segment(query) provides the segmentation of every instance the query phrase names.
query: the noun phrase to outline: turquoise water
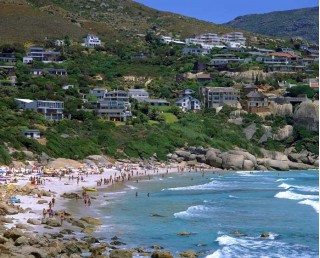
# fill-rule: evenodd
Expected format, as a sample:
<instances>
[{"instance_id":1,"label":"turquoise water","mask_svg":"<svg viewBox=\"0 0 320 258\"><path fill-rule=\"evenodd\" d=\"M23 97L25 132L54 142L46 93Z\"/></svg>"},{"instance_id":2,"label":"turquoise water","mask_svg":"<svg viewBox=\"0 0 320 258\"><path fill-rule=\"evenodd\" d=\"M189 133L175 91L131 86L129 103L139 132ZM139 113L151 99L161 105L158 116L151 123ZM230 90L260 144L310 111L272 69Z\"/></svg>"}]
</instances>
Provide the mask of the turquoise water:
<instances>
[{"instance_id":1,"label":"turquoise water","mask_svg":"<svg viewBox=\"0 0 320 258\"><path fill-rule=\"evenodd\" d=\"M319 202L318 171L270 172L256 172L252 174L248 172L228 173L222 176L208 172L204 175L189 173L181 175L167 175L163 178L159 176L148 180L136 182L129 182L124 189L111 193L103 193L104 202L98 212L103 219L104 225L98 235L110 241L111 236L117 236L130 247L144 246L147 250L152 245L159 245L170 251L177 257L179 252L186 250L191 250L203 253L198 257L300 257L319 257L319 220ZM235 229L247 235L239 237L232 234ZM261 232L269 232L270 237L266 239L260 238ZM188 236L179 236L178 233L183 231L193 233Z\"/></svg>"}]
</instances>

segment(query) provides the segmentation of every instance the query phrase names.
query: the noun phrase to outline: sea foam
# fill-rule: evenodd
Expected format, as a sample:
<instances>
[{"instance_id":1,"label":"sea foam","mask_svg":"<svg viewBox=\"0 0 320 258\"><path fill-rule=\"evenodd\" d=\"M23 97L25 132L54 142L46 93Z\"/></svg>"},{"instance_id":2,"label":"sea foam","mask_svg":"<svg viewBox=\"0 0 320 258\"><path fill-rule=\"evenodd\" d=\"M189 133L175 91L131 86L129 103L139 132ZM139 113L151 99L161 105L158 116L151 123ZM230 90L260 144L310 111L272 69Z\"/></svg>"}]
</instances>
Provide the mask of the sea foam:
<instances>
[{"instance_id":1,"label":"sea foam","mask_svg":"<svg viewBox=\"0 0 320 258\"><path fill-rule=\"evenodd\" d=\"M313 201L308 199L306 200L300 201L299 204L303 204L312 206L318 214L319 212L319 206L320 206L318 201Z\"/></svg>"},{"instance_id":2,"label":"sea foam","mask_svg":"<svg viewBox=\"0 0 320 258\"><path fill-rule=\"evenodd\" d=\"M305 186L293 185L288 184L284 183L283 183L278 186L278 187L282 188L287 189L293 188L300 191L309 192L319 192L319 191L318 187Z\"/></svg>"},{"instance_id":3,"label":"sea foam","mask_svg":"<svg viewBox=\"0 0 320 258\"><path fill-rule=\"evenodd\" d=\"M298 194L291 191L284 191L286 192L281 192L277 193L274 197L279 198L281 198L293 200L297 200L312 199L317 199L320 197L316 195L310 195Z\"/></svg>"},{"instance_id":4,"label":"sea foam","mask_svg":"<svg viewBox=\"0 0 320 258\"><path fill-rule=\"evenodd\" d=\"M189 207L186 211L178 212L179 213L174 213L174 216L175 218L186 219L198 217L200 217L204 218L209 217L208 212L213 209L203 205L196 205L198 206L193 206Z\"/></svg>"},{"instance_id":5,"label":"sea foam","mask_svg":"<svg viewBox=\"0 0 320 258\"><path fill-rule=\"evenodd\" d=\"M164 190L175 191L192 190L212 190L218 187L219 186L221 186L221 183L216 181L211 181L211 182L204 184L200 185L196 185L183 187L179 187L163 189Z\"/></svg>"}]
</instances>

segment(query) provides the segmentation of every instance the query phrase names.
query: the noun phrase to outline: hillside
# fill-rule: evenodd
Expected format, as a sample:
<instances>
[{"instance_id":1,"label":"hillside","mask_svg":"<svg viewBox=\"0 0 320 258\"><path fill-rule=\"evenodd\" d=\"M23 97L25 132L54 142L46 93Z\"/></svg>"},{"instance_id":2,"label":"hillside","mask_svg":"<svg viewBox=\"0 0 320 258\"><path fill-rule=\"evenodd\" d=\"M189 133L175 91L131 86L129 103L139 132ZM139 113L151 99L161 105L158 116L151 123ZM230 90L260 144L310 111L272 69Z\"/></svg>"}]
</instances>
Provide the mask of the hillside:
<instances>
[{"instance_id":1,"label":"hillside","mask_svg":"<svg viewBox=\"0 0 320 258\"><path fill-rule=\"evenodd\" d=\"M43 40L45 36L53 38L68 35L72 38L79 38L89 32L97 33L104 40L109 39L130 39L138 34L142 34L152 27L159 34L172 34L175 36L188 37L207 32L227 33L234 30L225 26L215 24L171 13L158 11L130 0L97 0L93 1L77 0L64 1L60 0L0 0L0 29L1 35L6 35L6 37L1 39L1 43L19 42L23 42L31 40Z\"/></svg>"},{"instance_id":2,"label":"hillside","mask_svg":"<svg viewBox=\"0 0 320 258\"><path fill-rule=\"evenodd\" d=\"M319 10L317 6L312 8L307 8L285 11L280 11L262 14L254 14L250 15L240 16L229 22L224 24L231 27L248 31L271 36L278 37L283 37L287 38L296 37L302 37L303 39L317 43L319 39Z\"/></svg>"}]
</instances>

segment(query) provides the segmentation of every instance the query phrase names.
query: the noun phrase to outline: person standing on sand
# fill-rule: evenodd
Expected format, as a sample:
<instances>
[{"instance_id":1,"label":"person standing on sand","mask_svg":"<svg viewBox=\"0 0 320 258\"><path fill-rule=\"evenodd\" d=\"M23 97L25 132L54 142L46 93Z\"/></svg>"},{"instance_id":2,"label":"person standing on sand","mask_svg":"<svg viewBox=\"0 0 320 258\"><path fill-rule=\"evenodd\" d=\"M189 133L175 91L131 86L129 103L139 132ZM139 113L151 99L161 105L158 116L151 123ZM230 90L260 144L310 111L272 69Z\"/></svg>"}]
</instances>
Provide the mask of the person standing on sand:
<instances>
[{"instance_id":1,"label":"person standing on sand","mask_svg":"<svg viewBox=\"0 0 320 258\"><path fill-rule=\"evenodd\" d=\"M47 213L47 211L44 207L43 209L43 217L45 220Z\"/></svg>"},{"instance_id":2,"label":"person standing on sand","mask_svg":"<svg viewBox=\"0 0 320 258\"><path fill-rule=\"evenodd\" d=\"M62 226L64 218L64 213L63 211L60 215L61 225Z\"/></svg>"},{"instance_id":3,"label":"person standing on sand","mask_svg":"<svg viewBox=\"0 0 320 258\"><path fill-rule=\"evenodd\" d=\"M56 205L55 204L55 198L53 196L51 203L52 201L52 206Z\"/></svg>"},{"instance_id":4,"label":"person standing on sand","mask_svg":"<svg viewBox=\"0 0 320 258\"><path fill-rule=\"evenodd\" d=\"M91 200L89 196L88 199L88 206L91 206Z\"/></svg>"}]
</instances>

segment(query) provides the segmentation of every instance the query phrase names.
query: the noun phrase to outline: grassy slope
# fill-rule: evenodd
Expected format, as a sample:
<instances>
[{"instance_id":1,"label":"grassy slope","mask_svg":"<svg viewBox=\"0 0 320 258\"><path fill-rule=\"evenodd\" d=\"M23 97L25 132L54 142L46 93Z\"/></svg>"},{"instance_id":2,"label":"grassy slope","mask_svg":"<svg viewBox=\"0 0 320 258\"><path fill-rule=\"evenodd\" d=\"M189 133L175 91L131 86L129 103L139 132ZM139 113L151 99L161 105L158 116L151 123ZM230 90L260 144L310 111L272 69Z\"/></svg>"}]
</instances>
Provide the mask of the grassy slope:
<instances>
[{"instance_id":1,"label":"grassy slope","mask_svg":"<svg viewBox=\"0 0 320 258\"><path fill-rule=\"evenodd\" d=\"M11 43L13 42L24 43L28 41L42 40L46 37L63 37L65 34L75 38L80 38L87 32L83 29L82 29L68 21L59 17L42 12L35 9L30 6L23 4L19 5L15 4L4 4L0 2L0 36L0 43Z\"/></svg>"},{"instance_id":2,"label":"grassy slope","mask_svg":"<svg viewBox=\"0 0 320 258\"><path fill-rule=\"evenodd\" d=\"M318 42L319 20L318 22L319 12L318 6L313 8L308 8L286 11L273 12L264 14L256 14L241 16L225 24L226 25L231 27L262 34L267 35L279 37L302 37L307 40Z\"/></svg>"},{"instance_id":3,"label":"grassy slope","mask_svg":"<svg viewBox=\"0 0 320 258\"><path fill-rule=\"evenodd\" d=\"M130 0L109 0L105 1L101 0L90 1L84 0L29 0L25 1L21 0L17 1L0 0L0 29L1 35L8 35L2 40L10 43L15 42L22 42L30 40L43 40L44 36L57 37L68 34L72 38L78 38L89 32L98 33L104 41L111 38L122 39L131 38L137 34L144 33L152 27L157 28L157 33L179 35L184 38L207 32L227 33L234 30L227 27L171 13L158 11ZM81 24L81 28L74 24L75 22Z\"/></svg>"}]
</instances>

